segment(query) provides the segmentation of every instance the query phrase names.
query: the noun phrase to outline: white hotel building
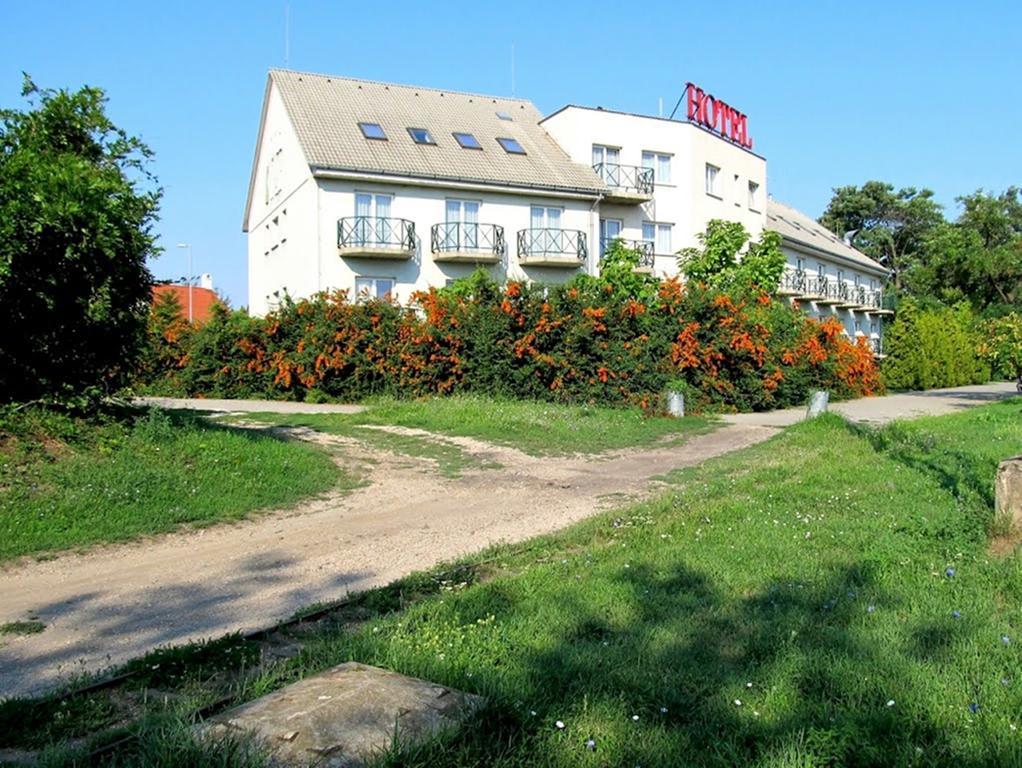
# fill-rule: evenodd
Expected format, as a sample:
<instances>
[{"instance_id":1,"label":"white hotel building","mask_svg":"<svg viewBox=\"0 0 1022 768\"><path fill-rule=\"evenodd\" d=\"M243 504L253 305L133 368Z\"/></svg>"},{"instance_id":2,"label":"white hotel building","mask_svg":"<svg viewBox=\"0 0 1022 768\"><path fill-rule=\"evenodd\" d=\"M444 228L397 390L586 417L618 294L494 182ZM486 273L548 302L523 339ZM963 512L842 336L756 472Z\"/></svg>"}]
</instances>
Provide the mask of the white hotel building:
<instances>
[{"instance_id":1,"label":"white hotel building","mask_svg":"<svg viewBox=\"0 0 1022 768\"><path fill-rule=\"evenodd\" d=\"M267 83L243 226L248 235L249 311L264 315L285 291L295 298L334 288L392 296L403 303L415 291L467 276L482 265L496 278L560 283L580 272L598 274L602 245L617 237L643 252L643 267L660 276L677 274L676 251L698 244L697 237L714 218L740 221L755 238L766 228L780 232L788 265L780 290L814 316L838 316L850 337L866 335L880 352L884 310L879 289L886 270L808 217L767 197L766 159L694 121L661 118L569 105L544 118L529 101L478 95L271 69Z\"/></svg>"}]
</instances>

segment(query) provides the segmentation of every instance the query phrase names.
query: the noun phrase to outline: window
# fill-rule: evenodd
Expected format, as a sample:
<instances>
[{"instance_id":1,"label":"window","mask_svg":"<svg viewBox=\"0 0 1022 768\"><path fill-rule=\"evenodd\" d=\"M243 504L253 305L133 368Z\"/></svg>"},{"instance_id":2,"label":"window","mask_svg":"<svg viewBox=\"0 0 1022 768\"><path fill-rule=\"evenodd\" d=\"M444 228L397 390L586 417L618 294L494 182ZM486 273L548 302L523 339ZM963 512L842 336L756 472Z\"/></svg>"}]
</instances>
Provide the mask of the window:
<instances>
[{"instance_id":1,"label":"window","mask_svg":"<svg viewBox=\"0 0 1022 768\"><path fill-rule=\"evenodd\" d=\"M520 154L525 155L526 153L524 149L516 139L505 137L499 137L496 140L507 153L514 154Z\"/></svg>"},{"instance_id":2,"label":"window","mask_svg":"<svg viewBox=\"0 0 1022 768\"><path fill-rule=\"evenodd\" d=\"M854 331L856 336L862 335L862 322L860 318L856 317L854 321Z\"/></svg>"},{"instance_id":3,"label":"window","mask_svg":"<svg viewBox=\"0 0 1022 768\"><path fill-rule=\"evenodd\" d=\"M605 182L610 186L619 186L620 167L619 169L620 150L616 148L593 144L592 149L592 163L594 168Z\"/></svg>"},{"instance_id":4,"label":"window","mask_svg":"<svg viewBox=\"0 0 1022 768\"><path fill-rule=\"evenodd\" d=\"M879 321L875 318L870 318L870 334L873 336L879 336Z\"/></svg>"},{"instance_id":5,"label":"window","mask_svg":"<svg viewBox=\"0 0 1022 768\"><path fill-rule=\"evenodd\" d=\"M705 190L707 194L720 197L718 186L719 184L718 180L720 168L708 163L705 166Z\"/></svg>"},{"instance_id":6,"label":"window","mask_svg":"<svg viewBox=\"0 0 1022 768\"><path fill-rule=\"evenodd\" d=\"M468 200L448 199L445 203L445 222L443 243L445 250L477 249L479 240L479 213L480 205L478 201Z\"/></svg>"},{"instance_id":7,"label":"window","mask_svg":"<svg viewBox=\"0 0 1022 768\"><path fill-rule=\"evenodd\" d=\"M642 151L642 164L643 168L654 169L654 182L660 184L667 184L671 183L671 155L646 151Z\"/></svg>"},{"instance_id":8,"label":"window","mask_svg":"<svg viewBox=\"0 0 1022 768\"><path fill-rule=\"evenodd\" d=\"M453 136L461 147L468 149L482 150L482 146L472 133L464 133L454 132Z\"/></svg>"},{"instance_id":9,"label":"window","mask_svg":"<svg viewBox=\"0 0 1022 768\"><path fill-rule=\"evenodd\" d=\"M649 222L643 222L643 241L654 243L654 252L658 254L668 254L672 253L672 224Z\"/></svg>"},{"instance_id":10,"label":"window","mask_svg":"<svg viewBox=\"0 0 1022 768\"><path fill-rule=\"evenodd\" d=\"M394 292L395 278L357 277L355 283L355 292L357 298L375 298L384 299L392 296Z\"/></svg>"},{"instance_id":11,"label":"window","mask_svg":"<svg viewBox=\"0 0 1022 768\"><path fill-rule=\"evenodd\" d=\"M820 278L825 278L827 273L826 266L822 263L817 262L817 273Z\"/></svg>"},{"instance_id":12,"label":"window","mask_svg":"<svg viewBox=\"0 0 1022 768\"><path fill-rule=\"evenodd\" d=\"M748 206L750 210L756 211L760 211L759 194L760 185L750 180L748 183Z\"/></svg>"},{"instance_id":13,"label":"window","mask_svg":"<svg viewBox=\"0 0 1022 768\"><path fill-rule=\"evenodd\" d=\"M421 128L407 128L408 132L415 143L433 145L436 143L427 129Z\"/></svg>"},{"instance_id":14,"label":"window","mask_svg":"<svg viewBox=\"0 0 1022 768\"><path fill-rule=\"evenodd\" d=\"M378 123L364 122L359 122L358 124L365 138L376 140L387 140L387 136L382 128Z\"/></svg>"},{"instance_id":15,"label":"window","mask_svg":"<svg viewBox=\"0 0 1022 768\"><path fill-rule=\"evenodd\" d=\"M399 234L390 219L391 212L392 196L387 194L361 193L355 193L355 218L352 245L367 245L371 244L384 245L390 244Z\"/></svg>"},{"instance_id":16,"label":"window","mask_svg":"<svg viewBox=\"0 0 1022 768\"><path fill-rule=\"evenodd\" d=\"M562 208L538 206L532 206L530 216L530 228L534 230L541 229L561 229Z\"/></svg>"},{"instance_id":17,"label":"window","mask_svg":"<svg viewBox=\"0 0 1022 768\"><path fill-rule=\"evenodd\" d=\"M600 253L601 257L605 253L606 249L615 239L620 238L623 227L623 220L615 219L600 219Z\"/></svg>"}]
</instances>

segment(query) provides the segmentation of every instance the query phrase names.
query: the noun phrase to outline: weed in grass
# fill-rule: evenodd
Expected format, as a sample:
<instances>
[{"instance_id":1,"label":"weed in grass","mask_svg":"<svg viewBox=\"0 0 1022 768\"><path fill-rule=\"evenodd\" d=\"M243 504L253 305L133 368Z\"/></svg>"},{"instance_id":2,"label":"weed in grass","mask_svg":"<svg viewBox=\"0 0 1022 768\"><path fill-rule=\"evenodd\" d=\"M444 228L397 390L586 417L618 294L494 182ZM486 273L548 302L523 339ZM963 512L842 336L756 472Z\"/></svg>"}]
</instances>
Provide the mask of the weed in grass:
<instances>
[{"instance_id":1,"label":"weed in grass","mask_svg":"<svg viewBox=\"0 0 1022 768\"><path fill-rule=\"evenodd\" d=\"M36 620L20 620L0 625L0 635L28 635L37 634L43 632L46 626L43 622Z\"/></svg>"},{"instance_id":2,"label":"weed in grass","mask_svg":"<svg viewBox=\"0 0 1022 768\"><path fill-rule=\"evenodd\" d=\"M190 684L224 676L255 665L259 662L260 654L258 643L246 640L236 633L213 640L206 640L181 646L161 648L127 664L121 671L132 675L131 684L136 687L174 690Z\"/></svg>"}]
</instances>

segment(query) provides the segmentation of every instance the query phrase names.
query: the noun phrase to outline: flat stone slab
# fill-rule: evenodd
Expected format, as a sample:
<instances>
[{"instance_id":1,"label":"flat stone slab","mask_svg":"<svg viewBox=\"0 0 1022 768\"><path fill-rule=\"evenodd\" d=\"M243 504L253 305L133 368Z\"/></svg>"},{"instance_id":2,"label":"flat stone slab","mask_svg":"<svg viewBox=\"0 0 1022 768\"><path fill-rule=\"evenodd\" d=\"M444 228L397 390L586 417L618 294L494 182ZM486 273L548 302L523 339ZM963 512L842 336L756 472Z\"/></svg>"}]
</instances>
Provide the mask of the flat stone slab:
<instances>
[{"instance_id":1,"label":"flat stone slab","mask_svg":"<svg viewBox=\"0 0 1022 768\"><path fill-rule=\"evenodd\" d=\"M416 744L456 726L483 703L481 697L360 663L348 662L212 718L206 732L212 734L238 732L253 736L271 752L274 765L296 768L313 764L330 768L355 768L364 764L364 759L389 749L396 735L400 744Z\"/></svg>"}]
</instances>

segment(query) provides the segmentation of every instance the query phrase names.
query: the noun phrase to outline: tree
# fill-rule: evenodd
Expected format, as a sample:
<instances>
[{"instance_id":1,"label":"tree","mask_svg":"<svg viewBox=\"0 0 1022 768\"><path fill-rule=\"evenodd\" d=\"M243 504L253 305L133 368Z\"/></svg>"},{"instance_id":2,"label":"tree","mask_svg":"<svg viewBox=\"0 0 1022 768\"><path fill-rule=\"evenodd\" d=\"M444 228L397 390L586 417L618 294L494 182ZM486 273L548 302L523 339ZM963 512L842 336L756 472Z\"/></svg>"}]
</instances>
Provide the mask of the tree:
<instances>
[{"instance_id":1,"label":"tree","mask_svg":"<svg viewBox=\"0 0 1022 768\"><path fill-rule=\"evenodd\" d=\"M984 339L979 348L980 355L987 361L998 375L1017 379L1022 377L1022 314L1012 313L1006 316L987 321L983 330Z\"/></svg>"},{"instance_id":2,"label":"tree","mask_svg":"<svg viewBox=\"0 0 1022 768\"><path fill-rule=\"evenodd\" d=\"M944 220L940 205L933 199L933 192L928 189L904 188L896 191L893 185L878 181L868 181L860 187L850 186L835 188L833 197L819 222L840 236L848 235L853 246L888 268L894 288L902 289L904 273L917 262L926 237Z\"/></svg>"},{"instance_id":3,"label":"tree","mask_svg":"<svg viewBox=\"0 0 1022 768\"><path fill-rule=\"evenodd\" d=\"M741 223L715 219L708 222L706 231L699 234L700 248L687 247L679 253L678 265L687 280L703 283L710 287L725 290L755 287L772 292L776 290L784 269L785 259L781 246L781 238L777 232L765 231L758 242L750 242L750 236Z\"/></svg>"},{"instance_id":4,"label":"tree","mask_svg":"<svg viewBox=\"0 0 1022 768\"><path fill-rule=\"evenodd\" d=\"M906 286L920 298L931 297L946 303L967 299L977 311L997 315L1016 307L1022 296L1022 202L1019 188L1011 187L999 196L980 191L956 199L963 209L956 222L939 224L925 239L920 260L907 275Z\"/></svg>"},{"instance_id":5,"label":"tree","mask_svg":"<svg viewBox=\"0 0 1022 768\"><path fill-rule=\"evenodd\" d=\"M160 192L147 168L153 154L143 143L115 126L106 115L103 90L86 86L77 92L41 90L25 75L22 95L28 99L30 110L0 110L0 329L0 401L75 394L94 387L116 385L130 368L143 344L152 279L145 260L156 253L152 228L156 221Z\"/></svg>"}]
</instances>

